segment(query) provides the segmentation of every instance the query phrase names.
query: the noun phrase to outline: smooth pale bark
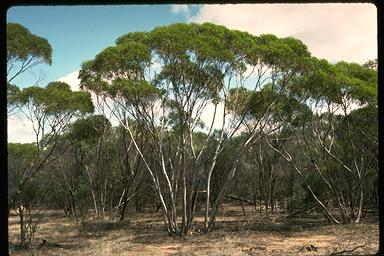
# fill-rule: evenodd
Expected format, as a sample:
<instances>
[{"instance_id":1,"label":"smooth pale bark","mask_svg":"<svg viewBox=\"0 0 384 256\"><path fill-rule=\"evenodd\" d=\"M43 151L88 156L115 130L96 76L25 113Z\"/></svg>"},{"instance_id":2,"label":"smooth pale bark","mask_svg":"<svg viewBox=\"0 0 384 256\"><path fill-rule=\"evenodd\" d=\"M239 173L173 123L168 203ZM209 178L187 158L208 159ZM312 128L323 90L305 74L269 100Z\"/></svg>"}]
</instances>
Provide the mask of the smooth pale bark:
<instances>
[{"instance_id":1,"label":"smooth pale bark","mask_svg":"<svg viewBox=\"0 0 384 256\"><path fill-rule=\"evenodd\" d=\"M216 165L218 154L223 137L223 131L222 133L219 144L216 149L215 155L209 170L208 173L207 179L206 194L205 216L204 223L204 228L207 229L208 227L209 216L210 202L210 192L211 182L211 178L214 168Z\"/></svg>"},{"instance_id":2,"label":"smooth pale bark","mask_svg":"<svg viewBox=\"0 0 384 256\"><path fill-rule=\"evenodd\" d=\"M358 213L357 217L355 221L356 223L360 222L361 218L362 218L363 208L364 198L364 194L362 186L360 184L360 197L359 204Z\"/></svg>"},{"instance_id":3,"label":"smooth pale bark","mask_svg":"<svg viewBox=\"0 0 384 256\"><path fill-rule=\"evenodd\" d=\"M135 148L143 161L146 168L150 174L153 181L159 197L162 208L163 218L167 228L168 233L172 235L176 233L178 229L177 228L177 224L173 222L168 213L168 208L165 202L162 192L160 188L160 185L146 159L138 145L128 124L128 123L127 119L125 119L123 124L126 129L127 130Z\"/></svg>"},{"instance_id":4,"label":"smooth pale bark","mask_svg":"<svg viewBox=\"0 0 384 256\"><path fill-rule=\"evenodd\" d=\"M86 170L87 175L90 182L90 186L93 202L95 213L96 216L99 217L99 213L97 203L96 195L94 189L94 183L90 173L89 170L88 166L84 165L84 169Z\"/></svg>"}]
</instances>

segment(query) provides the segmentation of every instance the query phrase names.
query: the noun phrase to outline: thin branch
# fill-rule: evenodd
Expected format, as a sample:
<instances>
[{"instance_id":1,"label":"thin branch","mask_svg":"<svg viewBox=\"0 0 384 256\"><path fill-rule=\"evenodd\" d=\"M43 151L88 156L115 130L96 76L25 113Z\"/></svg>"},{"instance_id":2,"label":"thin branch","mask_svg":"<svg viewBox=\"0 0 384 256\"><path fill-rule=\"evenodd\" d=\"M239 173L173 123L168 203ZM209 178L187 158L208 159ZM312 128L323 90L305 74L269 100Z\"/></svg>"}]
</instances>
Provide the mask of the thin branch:
<instances>
[{"instance_id":1,"label":"thin branch","mask_svg":"<svg viewBox=\"0 0 384 256\"><path fill-rule=\"evenodd\" d=\"M354 252L356 250L360 248L364 248L366 245L366 243L365 243L362 245L357 246L352 249L348 250L344 250L337 252L333 251L330 255L331 256L341 255Z\"/></svg>"}]
</instances>

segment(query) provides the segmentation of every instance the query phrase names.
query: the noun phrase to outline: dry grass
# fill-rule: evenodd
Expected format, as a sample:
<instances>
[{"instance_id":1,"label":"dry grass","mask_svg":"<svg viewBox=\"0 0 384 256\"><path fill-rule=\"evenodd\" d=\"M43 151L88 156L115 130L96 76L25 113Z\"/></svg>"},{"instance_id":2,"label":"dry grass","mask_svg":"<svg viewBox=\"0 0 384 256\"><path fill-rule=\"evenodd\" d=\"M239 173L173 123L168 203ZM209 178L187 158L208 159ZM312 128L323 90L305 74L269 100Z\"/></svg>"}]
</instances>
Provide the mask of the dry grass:
<instances>
[{"instance_id":1,"label":"dry grass","mask_svg":"<svg viewBox=\"0 0 384 256\"><path fill-rule=\"evenodd\" d=\"M157 213L142 213L128 212L126 221L118 222L111 220L101 220L85 219L77 221L66 219L60 212L50 211L46 220L39 226L33 246L30 250L23 252L14 250L12 244L16 244L18 239L18 225L16 216L10 216L9 224L10 255L63 255L67 256L82 255L208 255L216 256L227 255L239 256L244 255L328 255L334 251L349 250L361 245L365 246L357 249L353 252L357 256L377 253L379 237L378 222L374 221L357 224L339 225L332 225L324 223L322 219L317 217L288 218L284 216L262 217L248 208L244 217L240 207L232 206L225 206L218 217L218 221L214 230L207 234L195 233L186 237L170 237L165 233L162 222L162 217ZM48 244L39 248L42 239L48 240ZM197 217L196 221L202 221L202 217Z\"/></svg>"}]
</instances>

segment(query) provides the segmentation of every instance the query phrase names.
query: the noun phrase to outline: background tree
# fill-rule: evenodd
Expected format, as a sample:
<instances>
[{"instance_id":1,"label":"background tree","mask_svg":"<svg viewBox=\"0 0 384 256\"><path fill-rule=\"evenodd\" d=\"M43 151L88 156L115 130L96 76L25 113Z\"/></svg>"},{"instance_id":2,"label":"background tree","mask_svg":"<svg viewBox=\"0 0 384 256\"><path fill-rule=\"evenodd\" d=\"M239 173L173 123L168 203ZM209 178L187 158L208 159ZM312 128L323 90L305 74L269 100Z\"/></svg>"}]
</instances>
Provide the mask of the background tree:
<instances>
[{"instance_id":1,"label":"background tree","mask_svg":"<svg viewBox=\"0 0 384 256\"><path fill-rule=\"evenodd\" d=\"M288 161L289 161L303 178L308 175L299 170L309 168L315 171L312 177L318 176L320 182L327 186L332 195L335 204L339 206L340 220L333 216L328 208L320 198L322 193L320 184L311 187L308 182L306 186L316 200L322 207L328 217L334 222L349 222L355 215L354 208L358 204L357 223L361 219L364 196L364 190L362 186L364 178L365 167L369 158L361 157L363 152L358 152L358 147L353 138L353 131L359 130L360 124L355 123L356 127L352 127L351 118L351 109L356 108L363 108L368 105L376 109L377 103L377 73L373 70L365 68L357 64L341 62L332 65L323 60L315 60L310 65L308 71L291 84L290 89L294 96L301 99L313 114L302 116L303 122L297 127L300 129L293 129L294 140L307 162L307 166L300 167L292 162L294 155L283 149L278 149L269 144ZM335 132L341 119L345 125L342 130L346 132L343 143ZM351 158L347 161L341 157L347 153ZM358 198L359 204L352 203ZM356 198L356 191L360 191L358 196ZM347 180L348 184L342 185ZM377 123L377 120L372 122Z\"/></svg>"},{"instance_id":2,"label":"background tree","mask_svg":"<svg viewBox=\"0 0 384 256\"><path fill-rule=\"evenodd\" d=\"M58 144L60 136L71 120L77 115L93 112L93 104L89 93L83 92L72 92L68 84L61 82L51 82L45 88L37 87L29 87L16 92L16 94L11 97L13 105L17 106L20 115L22 115L32 123L33 130L35 134L35 153L29 164L21 171L14 194L9 195L15 203L15 207L18 208L20 220L20 228L21 234L20 238L21 246L24 247L28 245L25 240L24 215L23 189L40 170L50 162L54 160L53 155L53 151L63 148L55 148Z\"/></svg>"},{"instance_id":3,"label":"background tree","mask_svg":"<svg viewBox=\"0 0 384 256\"><path fill-rule=\"evenodd\" d=\"M108 182L108 175L109 165L104 165L111 161L111 159L114 154L106 154L105 150L107 133L110 131L111 125L108 119L101 115L96 115L92 116L89 116L83 119L79 119L72 124L70 136L77 152L75 156L81 168L89 180L88 180L93 199L95 214L99 216L100 211L104 217L105 211Z\"/></svg>"}]
</instances>

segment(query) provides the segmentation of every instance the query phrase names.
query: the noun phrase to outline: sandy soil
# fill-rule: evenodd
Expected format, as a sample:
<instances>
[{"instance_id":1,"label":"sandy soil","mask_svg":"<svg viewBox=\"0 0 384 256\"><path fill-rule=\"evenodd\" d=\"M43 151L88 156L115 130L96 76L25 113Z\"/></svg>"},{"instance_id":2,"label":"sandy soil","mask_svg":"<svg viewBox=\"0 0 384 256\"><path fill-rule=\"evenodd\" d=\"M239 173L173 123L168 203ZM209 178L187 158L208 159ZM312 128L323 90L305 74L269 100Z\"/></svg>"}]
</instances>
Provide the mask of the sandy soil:
<instances>
[{"instance_id":1,"label":"sandy soil","mask_svg":"<svg viewBox=\"0 0 384 256\"><path fill-rule=\"evenodd\" d=\"M39 226L32 248L27 251L22 252L15 250L14 246L18 240L18 225L16 216L9 216L9 227L10 255L63 255L67 256L78 255L217 255L277 255L296 255L300 256L309 255L328 255L332 253L352 250L357 247L350 255L365 255L374 254L378 251L379 233L378 221L375 217L358 224L338 225L327 224L320 216L309 216L297 218L288 218L282 215L262 216L257 212L252 211L250 207L246 209L246 216L242 214L241 208L237 206L225 206L218 217L218 221L213 231L207 234L200 234L198 229L201 218L197 218L197 230L186 237L169 237L164 230L160 213L141 213L129 212L126 220L119 222L109 219L104 220L84 219L78 221L65 218L60 211L51 211L47 213L47 219ZM41 247L41 239L45 239L47 243Z\"/></svg>"}]
</instances>

